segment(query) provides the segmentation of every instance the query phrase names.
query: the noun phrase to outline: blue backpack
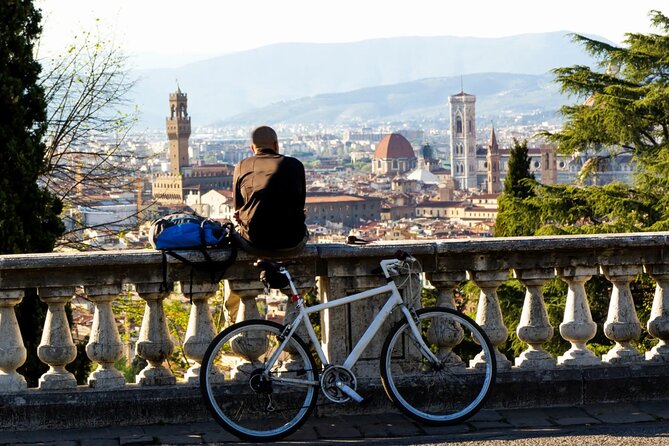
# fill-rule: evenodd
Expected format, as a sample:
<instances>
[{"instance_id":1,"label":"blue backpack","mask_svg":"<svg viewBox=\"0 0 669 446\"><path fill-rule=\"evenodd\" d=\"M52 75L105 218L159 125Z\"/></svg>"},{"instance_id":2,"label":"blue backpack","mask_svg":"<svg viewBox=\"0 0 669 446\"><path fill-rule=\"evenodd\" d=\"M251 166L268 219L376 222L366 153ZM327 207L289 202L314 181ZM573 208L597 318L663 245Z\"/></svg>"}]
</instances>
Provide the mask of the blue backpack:
<instances>
[{"instance_id":1,"label":"blue backpack","mask_svg":"<svg viewBox=\"0 0 669 446\"><path fill-rule=\"evenodd\" d=\"M193 214L181 213L173 213L153 221L150 233L150 240L154 248L160 250L172 250L176 249L187 250L222 247L228 245L229 227L210 219Z\"/></svg>"},{"instance_id":2,"label":"blue backpack","mask_svg":"<svg viewBox=\"0 0 669 446\"><path fill-rule=\"evenodd\" d=\"M234 230L232 223L222 224L216 221L195 214L183 213L173 213L159 218L152 223L149 235L150 242L155 249L162 251L163 259L163 283L160 291L167 291L172 289L167 282L167 260L165 256L169 255L191 266L191 295L192 293L193 269L205 271L210 273L211 282L216 283L220 281L228 267L235 261L237 254L237 248L233 241L232 234ZM217 248L230 248L230 257L224 261L213 261L207 250ZM196 250L202 253L204 261L200 262L192 262L174 251L178 250Z\"/></svg>"}]
</instances>

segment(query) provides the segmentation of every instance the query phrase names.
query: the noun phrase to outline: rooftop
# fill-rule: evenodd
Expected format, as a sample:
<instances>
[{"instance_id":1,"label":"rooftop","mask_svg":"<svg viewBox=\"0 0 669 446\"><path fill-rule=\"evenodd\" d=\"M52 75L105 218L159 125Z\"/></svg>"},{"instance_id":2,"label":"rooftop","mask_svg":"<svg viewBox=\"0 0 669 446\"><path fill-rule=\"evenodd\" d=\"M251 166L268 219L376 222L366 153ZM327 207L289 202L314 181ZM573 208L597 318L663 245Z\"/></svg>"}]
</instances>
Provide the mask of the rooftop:
<instances>
[{"instance_id":1,"label":"rooftop","mask_svg":"<svg viewBox=\"0 0 669 446\"><path fill-rule=\"evenodd\" d=\"M375 151L374 158L383 159L414 158L416 158L413 148L410 143L405 137L398 133L391 133L393 134L386 135L379 143Z\"/></svg>"}]
</instances>

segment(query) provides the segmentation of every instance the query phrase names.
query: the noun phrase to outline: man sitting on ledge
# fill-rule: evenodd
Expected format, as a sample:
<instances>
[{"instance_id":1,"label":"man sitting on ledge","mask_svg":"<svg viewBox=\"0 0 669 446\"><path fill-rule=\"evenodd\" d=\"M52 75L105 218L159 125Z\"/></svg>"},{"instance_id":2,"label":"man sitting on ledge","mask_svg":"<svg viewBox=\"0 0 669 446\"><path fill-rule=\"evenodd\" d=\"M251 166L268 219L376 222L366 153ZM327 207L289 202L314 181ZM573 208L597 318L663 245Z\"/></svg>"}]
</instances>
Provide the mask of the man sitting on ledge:
<instances>
[{"instance_id":1,"label":"man sitting on ledge","mask_svg":"<svg viewBox=\"0 0 669 446\"><path fill-rule=\"evenodd\" d=\"M254 155L240 161L235 168L233 178L233 201L235 209L234 218L236 225L234 236L236 244L243 250L259 257L284 257L301 252L308 239L308 232L305 222L306 211L305 207L306 185L304 166L298 159L280 154L277 133L269 126L260 126L253 130L251 149ZM226 280L226 306L229 320L235 321L239 306L239 297L230 290L229 284Z\"/></svg>"},{"instance_id":2,"label":"man sitting on ledge","mask_svg":"<svg viewBox=\"0 0 669 446\"><path fill-rule=\"evenodd\" d=\"M308 240L308 233L305 223L305 206L306 190L304 166L298 159L280 154L277 134L271 127L261 126L253 130L251 149L254 155L240 161L235 168L233 178L233 201L235 209L234 219L237 224L236 240L242 249L260 257L278 257L290 255L299 252Z\"/></svg>"}]
</instances>

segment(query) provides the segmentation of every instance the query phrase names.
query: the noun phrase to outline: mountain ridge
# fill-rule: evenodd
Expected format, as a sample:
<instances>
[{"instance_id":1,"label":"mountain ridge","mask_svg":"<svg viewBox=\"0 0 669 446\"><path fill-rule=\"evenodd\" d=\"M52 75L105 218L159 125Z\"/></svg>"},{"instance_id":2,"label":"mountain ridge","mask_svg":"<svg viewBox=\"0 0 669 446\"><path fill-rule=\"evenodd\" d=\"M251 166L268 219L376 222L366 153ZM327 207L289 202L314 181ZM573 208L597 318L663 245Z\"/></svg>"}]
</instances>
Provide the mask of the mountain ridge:
<instances>
[{"instance_id":1,"label":"mountain ridge","mask_svg":"<svg viewBox=\"0 0 669 446\"><path fill-rule=\"evenodd\" d=\"M569 32L565 31L490 38L441 36L435 37L398 37L347 43L281 43L194 62L175 68L140 70L133 101L138 104L142 113L141 122L154 127L162 126L168 110L168 93L175 91L177 78L182 91L188 93L190 114L199 125L206 125L228 119L274 103L325 94L351 92L359 89L400 84L424 79L486 73L510 73L543 75L556 67L580 64L593 65L593 59L569 39Z\"/></svg>"},{"instance_id":2,"label":"mountain ridge","mask_svg":"<svg viewBox=\"0 0 669 446\"><path fill-rule=\"evenodd\" d=\"M271 124L316 124L325 122L331 124L357 123L363 125L394 121L438 121L446 119L449 115L448 97L459 92L463 81L460 77L440 77L384 86L370 87L342 93L332 93L278 102L216 122L216 126L247 126L263 122ZM537 75L510 73L479 73L469 75L464 79L465 91L475 92L477 115L481 120L492 120L499 124L516 123L521 115L526 123L535 123L557 119L556 112L568 99L559 92L551 74Z\"/></svg>"}]
</instances>

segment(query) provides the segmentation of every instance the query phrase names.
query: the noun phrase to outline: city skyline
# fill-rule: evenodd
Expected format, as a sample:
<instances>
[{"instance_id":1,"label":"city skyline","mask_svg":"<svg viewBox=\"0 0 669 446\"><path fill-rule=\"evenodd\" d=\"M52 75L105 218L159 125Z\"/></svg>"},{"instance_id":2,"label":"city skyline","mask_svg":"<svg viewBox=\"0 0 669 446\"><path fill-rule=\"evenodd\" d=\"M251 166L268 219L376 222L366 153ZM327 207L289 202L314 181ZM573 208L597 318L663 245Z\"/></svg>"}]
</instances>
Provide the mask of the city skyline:
<instances>
[{"instance_id":1,"label":"city skyline","mask_svg":"<svg viewBox=\"0 0 669 446\"><path fill-rule=\"evenodd\" d=\"M395 0L384 2L382 8L375 2L354 2L350 0L328 3L303 0L230 2L198 1L195 7L185 7L181 2L161 1L131 2L127 0L104 2L97 0L73 0L66 3L37 0L36 5L42 9L44 30L40 48L47 54L62 51L76 34L99 27L117 43L139 67L173 66L204 58L286 42L334 43L403 36L466 36L486 38L552 31L565 31L598 35L619 45L627 32L651 32L648 12L653 9L668 13L666 3L659 0L640 0L634 3L618 2L603 6L598 2L580 2L569 0L540 4L525 0L503 2L479 1L453 3L433 0L415 0L407 10L406 4Z\"/></svg>"}]
</instances>

